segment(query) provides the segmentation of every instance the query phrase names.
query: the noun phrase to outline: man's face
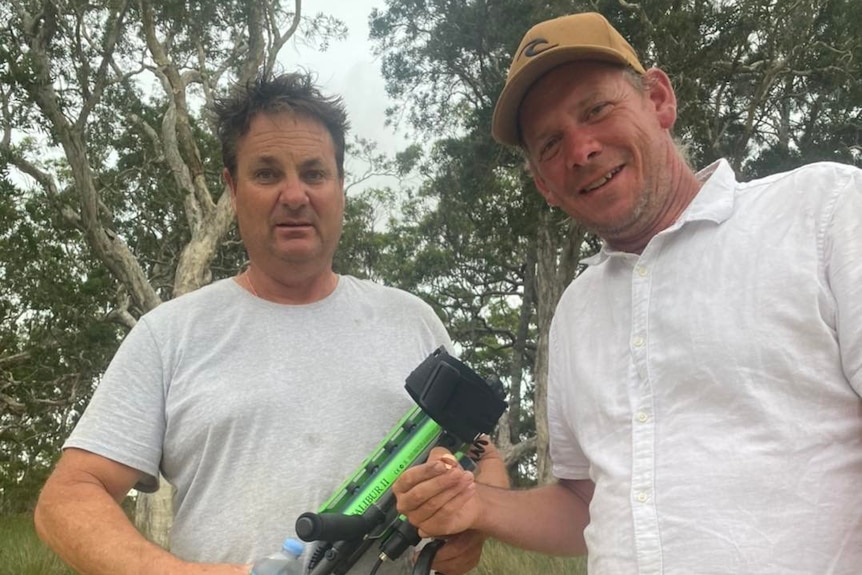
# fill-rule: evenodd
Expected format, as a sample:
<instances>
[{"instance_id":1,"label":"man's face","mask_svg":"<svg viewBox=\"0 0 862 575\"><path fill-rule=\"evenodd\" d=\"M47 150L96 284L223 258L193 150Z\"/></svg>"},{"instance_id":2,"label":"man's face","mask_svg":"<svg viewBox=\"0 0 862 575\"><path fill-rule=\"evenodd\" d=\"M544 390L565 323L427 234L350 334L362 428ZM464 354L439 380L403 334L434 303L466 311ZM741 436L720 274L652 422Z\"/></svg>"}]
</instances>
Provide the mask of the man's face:
<instances>
[{"instance_id":1,"label":"man's face","mask_svg":"<svg viewBox=\"0 0 862 575\"><path fill-rule=\"evenodd\" d=\"M237 164L235 178L225 171L225 178L231 190L231 198L243 241L253 263L262 267L279 266L285 263L293 265L320 264L325 272L331 270L332 258L341 234L344 205L343 180L338 174L333 141L325 127L318 121L285 113L259 114L251 120L249 131L237 141Z\"/></svg>"},{"instance_id":2,"label":"man's face","mask_svg":"<svg viewBox=\"0 0 862 575\"><path fill-rule=\"evenodd\" d=\"M610 243L626 245L643 235L653 234L663 229L662 218L673 200L667 158L672 142L668 130L675 120L675 101L667 77L658 70L649 70L646 91L639 91L621 69L596 62L583 61L563 65L546 74L530 89L521 106L519 119L525 147L537 186L550 205L559 207L571 217Z\"/></svg>"}]
</instances>

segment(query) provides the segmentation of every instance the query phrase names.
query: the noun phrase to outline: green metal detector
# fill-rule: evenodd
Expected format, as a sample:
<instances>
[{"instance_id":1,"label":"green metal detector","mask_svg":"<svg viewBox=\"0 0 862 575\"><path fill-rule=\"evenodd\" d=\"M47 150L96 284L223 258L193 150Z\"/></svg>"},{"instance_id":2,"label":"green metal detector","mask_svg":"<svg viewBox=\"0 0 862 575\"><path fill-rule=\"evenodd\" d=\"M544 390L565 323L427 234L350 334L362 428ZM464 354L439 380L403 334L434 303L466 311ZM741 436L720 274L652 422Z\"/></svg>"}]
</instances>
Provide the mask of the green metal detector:
<instances>
[{"instance_id":1,"label":"green metal detector","mask_svg":"<svg viewBox=\"0 0 862 575\"><path fill-rule=\"evenodd\" d=\"M464 364L451 356L441 346L425 360L407 377L405 388L417 404L399 421L353 474L343 482L317 512L304 513L297 518L295 528L297 535L306 542L319 542L308 564L310 575L344 575L373 544L379 544L380 550L377 562L369 575L373 575L383 562L397 559L407 548L420 542L417 530L397 513L392 484L408 468L424 462L435 445L445 447L468 468L474 463L469 456L471 448L481 452L481 446L476 443L482 434L489 434L507 406L501 382L485 380ZM413 569L414 575L428 574L432 560L443 541L434 541L424 547Z\"/></svg>"}]
</instances>

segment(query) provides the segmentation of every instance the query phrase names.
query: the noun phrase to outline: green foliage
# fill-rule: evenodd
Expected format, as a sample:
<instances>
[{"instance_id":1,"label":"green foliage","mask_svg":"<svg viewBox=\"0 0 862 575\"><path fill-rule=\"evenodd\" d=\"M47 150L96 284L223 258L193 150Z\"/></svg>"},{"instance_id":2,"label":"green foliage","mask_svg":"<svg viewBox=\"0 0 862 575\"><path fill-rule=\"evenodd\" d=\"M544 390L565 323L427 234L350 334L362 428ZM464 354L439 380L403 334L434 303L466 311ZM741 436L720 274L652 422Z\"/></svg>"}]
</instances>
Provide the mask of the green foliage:
<instances>
[{"instance_id":1,"label":"green foliage","mask_svg":"<svg viewBox=\"0 0 862 575\"><path fill-rule=\"evenodd\" d=\"M406 121L419 132L435 138L418 170L425 180L405 208L403 218L392 228L387 255L394 264L382 267L384 280L422 295L440 311L465 360L485 374L497 374L517 402L507 416L514 444L535 434L532 382L538 336L541 329L536 311L538 299L536 281L538 217L543 205L518 154L493 142L489 130L493 104L503 85L511 53L528 27L550 13L548 3L471 1L454 4L435 0L421 2L405 1L388 2L386 10L374 11L370 17L371 37L380 56L389 94L398 102L389 113L392 122ZM568 234L565 225L550 230L555 243L562 244ZM554 258L560 254L546 253L541 257Z\"/></svg>"},{"instance_id":2,"label":"green foliage","mask_svg":"<svg viewBox=\"0 0 862 575\"><path fill-rule=\"evenodd\" d=\"M862 165L859 143L862 137L862 44L856 24L862 16L862 4L855 0L817 0L801 3L796 0L738 0L733 2L654 0L623 8L617 1L606 0L597 4L643 56L644 64L659 66L669 74L677 93L679 117L675 132L689 145L695 165L701 166L724 156L746 177L758 177L822 159Z\"/></svg>"},{"instance_id":3,"label":"green foliage","mask_svg":"<svg viewBox=\"0 0 862 575\"><path fill-rule=\"evenodd\" d=\"M89 397L93 381L101 373L119 341L120 329L104 320L106 302L116 286L102 267L86 253L75 248L77 231L53 227L51 211L33 197L17 190L5 181L0 181L0 258L4 279L0 284L0 401L0 512L23 511L31 507L62 442Z\"/></svg>"}]
</instances>

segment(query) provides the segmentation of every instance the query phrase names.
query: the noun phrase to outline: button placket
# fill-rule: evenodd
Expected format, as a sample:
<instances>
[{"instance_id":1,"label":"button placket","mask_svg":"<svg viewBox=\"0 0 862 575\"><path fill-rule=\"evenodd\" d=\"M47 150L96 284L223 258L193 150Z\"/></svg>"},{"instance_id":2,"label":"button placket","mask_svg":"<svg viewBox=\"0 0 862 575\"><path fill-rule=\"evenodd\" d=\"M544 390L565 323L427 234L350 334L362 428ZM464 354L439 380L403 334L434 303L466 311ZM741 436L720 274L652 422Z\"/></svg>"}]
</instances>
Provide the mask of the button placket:
<instances>
[{"instance_id":1,"label":"button placket","mask_svg":"<svg viewBox=\"0 0 862 575\"><path fill-rule=\"evenodd\" d=\"M651 275L650 257L656 253L655 238L633 267L631 275L632 295L632 320L630 340L630 351L636 377L631 390L632 426L632 476L631 491L634 526L635 547L639 565L644 573L661 573L661 553L654 496L655 426L653 406L654 401L648 366L649 336L648 330Z\"/></svg>"}]
</instances>

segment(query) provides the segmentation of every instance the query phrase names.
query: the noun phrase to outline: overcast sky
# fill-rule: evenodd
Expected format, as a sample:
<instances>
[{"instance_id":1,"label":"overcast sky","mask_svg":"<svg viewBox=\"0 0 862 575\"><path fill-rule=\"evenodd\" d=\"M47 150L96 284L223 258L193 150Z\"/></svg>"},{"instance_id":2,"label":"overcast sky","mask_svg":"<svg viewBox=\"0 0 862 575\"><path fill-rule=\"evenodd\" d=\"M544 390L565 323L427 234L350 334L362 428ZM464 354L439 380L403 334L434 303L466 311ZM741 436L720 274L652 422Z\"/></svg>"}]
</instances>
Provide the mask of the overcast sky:
<instances>
[{"instance_id":1,"label":"overcast sky","mask_svg":"<svg viewBox=\"0 0 862 575\"><path fill-rule=\"evenodd\" d=\"M336 17L344 22L349 30L346 40L333 42L326 52L318 52L298 43L290 42L283 48L280 59L286 71L298 65L316 73L320 85L327 93L340 95L344 99L350 119L353 134L377 142L381 151L391 154L407 145L405 136L384 125L386 107L391 104L386 95L379 60L374 57L368 37L368 17L373 8L385 9L385 0L304 0L302 10L307 17L320 12Z\"/></svg>"}]
</instances>

